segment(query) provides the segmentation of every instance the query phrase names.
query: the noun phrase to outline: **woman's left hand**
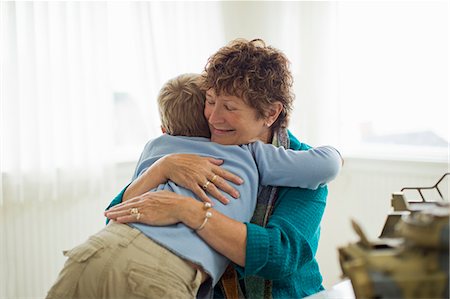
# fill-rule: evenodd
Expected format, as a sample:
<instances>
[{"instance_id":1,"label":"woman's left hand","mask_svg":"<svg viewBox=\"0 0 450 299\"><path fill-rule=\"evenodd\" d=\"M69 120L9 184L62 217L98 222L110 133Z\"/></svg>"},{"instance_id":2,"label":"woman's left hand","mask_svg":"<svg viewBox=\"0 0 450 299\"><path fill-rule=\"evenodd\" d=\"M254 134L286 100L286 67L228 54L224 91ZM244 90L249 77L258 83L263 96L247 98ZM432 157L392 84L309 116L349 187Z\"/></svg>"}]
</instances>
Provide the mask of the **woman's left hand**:
<instances>
[{"instance_id":1,"label":"woman's left hand","mask_svg":"<svg viewBox=\"0 0 450 299\"><path fill-rule=\"evenodd\" d=\"M167 191L155 191L151 192L147 192L141 195L121 203L104 212L105 216L110 219L122 223L137 222L157 226L164 226L174 224L180 222L178 211L181 203L186 201L187 197L179 195L173 192Z\"/></svg>"}]
</instances>

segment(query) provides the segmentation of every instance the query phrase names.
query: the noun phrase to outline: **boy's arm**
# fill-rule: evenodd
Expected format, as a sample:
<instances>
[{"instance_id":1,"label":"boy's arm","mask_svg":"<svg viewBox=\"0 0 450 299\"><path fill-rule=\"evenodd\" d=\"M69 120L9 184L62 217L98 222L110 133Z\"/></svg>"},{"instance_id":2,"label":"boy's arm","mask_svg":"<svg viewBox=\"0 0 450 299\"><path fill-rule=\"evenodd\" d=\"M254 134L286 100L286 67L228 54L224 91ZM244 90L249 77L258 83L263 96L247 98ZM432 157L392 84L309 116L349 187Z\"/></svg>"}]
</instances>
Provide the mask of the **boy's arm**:
<instances>
[{"instance_id":1,"label":"boy's arm","mask_svg":"<svg viewBox=\"0 0 450 299\"><path fill-rule=\"evenodd\" d=\"M335 178L339 172L342 166L342 159L340 153L334 148L330 146L323 146L303 151L297 151L280 147L276 147L270 144L265 144L261 142L256 142L249 145L253 152L258 168L260 176L260 184L264 185L296 187L311 189L315 189L326 184Z\"/></svg>"}]
</instances>

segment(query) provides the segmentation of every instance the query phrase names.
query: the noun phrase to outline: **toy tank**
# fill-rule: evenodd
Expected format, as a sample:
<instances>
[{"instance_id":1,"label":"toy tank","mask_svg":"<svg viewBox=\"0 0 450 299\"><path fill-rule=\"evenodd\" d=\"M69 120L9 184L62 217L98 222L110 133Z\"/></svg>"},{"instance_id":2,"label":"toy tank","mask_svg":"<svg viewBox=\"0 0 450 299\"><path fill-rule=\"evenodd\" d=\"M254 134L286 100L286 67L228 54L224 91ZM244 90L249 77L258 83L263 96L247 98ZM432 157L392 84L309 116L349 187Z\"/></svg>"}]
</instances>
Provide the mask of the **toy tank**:
<instances>
[{"instance_id":1,"label":"toy tank","mask_svg":"<svg viewBox=\"0 0 450 299\"><path fill-rule=\"evenodd\" d=\"M338 249L340 263L343 274L351 280L356 298L449 298L449 224L450 204L444 197L439 187L450 173L446 173L433 187L413 187L403 188L401 192L394 193L391 202L393 210L388 216L379 239L375 241L369 241L360 227L356 222L352 221L353 228L360 237L360 241ZM404 190L417 190L420 194L423 201L413 202L408 202L403 194ZM426 201L422 193L426 189L435 189L442 199L438 201Z\"/></svg>"}]
</instances>

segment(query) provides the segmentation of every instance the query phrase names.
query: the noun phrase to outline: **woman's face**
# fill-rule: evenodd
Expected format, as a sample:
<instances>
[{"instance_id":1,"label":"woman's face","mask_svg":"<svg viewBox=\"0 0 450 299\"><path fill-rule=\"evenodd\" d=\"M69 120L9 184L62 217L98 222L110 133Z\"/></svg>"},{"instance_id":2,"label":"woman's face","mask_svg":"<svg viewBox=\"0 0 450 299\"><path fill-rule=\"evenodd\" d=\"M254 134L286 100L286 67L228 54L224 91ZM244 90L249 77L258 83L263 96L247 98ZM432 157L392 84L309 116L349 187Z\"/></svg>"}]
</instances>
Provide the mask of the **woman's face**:
<instances>
[{"instance_id":1,"label":"woman's face","mask_svg":"<svg viewBox=\"0 0 450 299\"><path fill-rule=\"evenodd\" d=\"M239 97L227 95L216 95L213 89L209 89L206 93L206 100L204 113L209 125L211 133L211 141L221 144L228 145L245 144L259 140L268 143L271 136L270 128L266 124L265 118L257 119L257 111L247 104Z\"/></svg>"}]
</instances>

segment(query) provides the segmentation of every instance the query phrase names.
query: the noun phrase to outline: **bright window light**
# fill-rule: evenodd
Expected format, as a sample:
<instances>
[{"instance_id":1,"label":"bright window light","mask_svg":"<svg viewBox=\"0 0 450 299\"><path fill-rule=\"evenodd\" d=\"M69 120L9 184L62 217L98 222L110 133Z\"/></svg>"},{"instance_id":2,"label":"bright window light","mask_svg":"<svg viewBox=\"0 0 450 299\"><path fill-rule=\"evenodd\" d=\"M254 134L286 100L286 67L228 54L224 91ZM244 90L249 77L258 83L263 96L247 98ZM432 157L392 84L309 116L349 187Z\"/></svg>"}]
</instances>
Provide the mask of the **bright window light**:
<instances>
[{"instance_id":1,"label":"bright window light","mask_svg":"<svg viewBox=\"0 0 450 299\"><path fill-rule=\"evenodd\" d=\"M397 153L405 157L410 156L446 159L449 142L449 135L448 52L449 27L448 20L448 3L444 1L400 2L383 1L377 2L343 2L338 3L337 18L338 67L339 80L340 136L342 143L351 151L358 152Z\"/></svg>"}]
</instances>

